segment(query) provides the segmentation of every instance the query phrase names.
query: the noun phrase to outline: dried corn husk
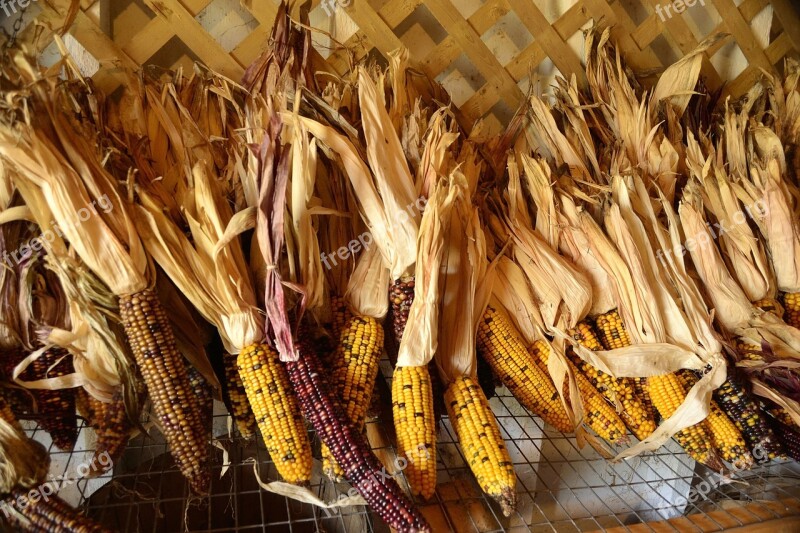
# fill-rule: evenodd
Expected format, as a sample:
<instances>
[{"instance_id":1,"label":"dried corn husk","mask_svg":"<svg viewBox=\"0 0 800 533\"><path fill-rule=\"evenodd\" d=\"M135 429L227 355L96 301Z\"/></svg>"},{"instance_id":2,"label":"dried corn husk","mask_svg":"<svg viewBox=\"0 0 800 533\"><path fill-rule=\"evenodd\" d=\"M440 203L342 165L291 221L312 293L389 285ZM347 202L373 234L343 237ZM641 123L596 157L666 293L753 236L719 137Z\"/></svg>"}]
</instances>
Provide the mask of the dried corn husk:
<instances>
[{"instance_id":1,"label":"dried corn husk","mask_svg":"<svg viewBox=\"0 0 800 533\"><path fill-rule=\"evenodd\" d=\"M486 258L486 246L477 209L472 205L464 176L457 171L451 175L450 186L460 189L451 213L440 283L441 312L439 320L439 347L435 360L446 385L459 376L476 377L477 366L476 339L478 322L481 318L491 295L494 276Z\"/></svg>"},{"instance_id":2,"label":"dried corn husk","mask_svg":"<svg viewBox=\"0 0 800 533\"><path fill-rule=\"evenodd\" d=\"M456 182L448 185L442 184L435 187L430 197L421 221L418 240L418 257L415 270L415 291L404 333L399 346L396 366L425 366L432 360L437 350L438 344L440 312L440 273L448 248L445 238L448 234L453 208L459 197L468 193L463 183L458 183L460 176L454 176L449 179Z\"/></svg>"}]
</instances>

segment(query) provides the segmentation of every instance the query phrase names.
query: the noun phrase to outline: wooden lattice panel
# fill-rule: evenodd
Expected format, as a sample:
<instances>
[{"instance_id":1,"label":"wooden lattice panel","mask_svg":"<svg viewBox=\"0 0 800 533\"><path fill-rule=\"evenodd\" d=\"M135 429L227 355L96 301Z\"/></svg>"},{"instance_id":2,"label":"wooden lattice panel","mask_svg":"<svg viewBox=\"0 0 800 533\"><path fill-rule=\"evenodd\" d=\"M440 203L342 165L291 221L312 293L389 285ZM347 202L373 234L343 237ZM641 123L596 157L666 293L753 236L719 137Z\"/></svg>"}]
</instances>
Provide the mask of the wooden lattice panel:
<instances>
[{"instance_id":1,"label":"wooden lattice panel","mask_svg":"<svg viewBox=\"0 0 800 533\"><path fill-rule=\"evenodd\" d=\"M534 79L548 84L555 71L576 77L580 85L586 82L582 67L582 31L595 22L612 27L612 36L635 71L658 71L692 49L707 36L721 31L731 35L706 52L702 72L712 90L725 84L724 93L736 96L747 90L762 70L780 70L784 56L800 52L800 16L789 0L701 0L679 13L664 16L668 0L326 0L312 0L311 24L322 31L315 40L321 47L314 59L317 68L341 74L364 57L381 58L402 45L410 49L413 64L449 89L467 124L481 117L488 128L497 130L523 101ZM271 0L84 0L68 33L104 66L131 67L155 63L168 68L198 60L236 80L264 46L278 6ZM41 48L50 40L48 32L61 26L70 0L41 1L40 25L28 27L23 36ZM236 45L224 47L216 30L200 23L204 12L217 2L234 7L244 23L226 30L225 36ZM113 89L125 80L120 69L101 68L94 77L105 89Z\"/></svg>"}]
</instances>

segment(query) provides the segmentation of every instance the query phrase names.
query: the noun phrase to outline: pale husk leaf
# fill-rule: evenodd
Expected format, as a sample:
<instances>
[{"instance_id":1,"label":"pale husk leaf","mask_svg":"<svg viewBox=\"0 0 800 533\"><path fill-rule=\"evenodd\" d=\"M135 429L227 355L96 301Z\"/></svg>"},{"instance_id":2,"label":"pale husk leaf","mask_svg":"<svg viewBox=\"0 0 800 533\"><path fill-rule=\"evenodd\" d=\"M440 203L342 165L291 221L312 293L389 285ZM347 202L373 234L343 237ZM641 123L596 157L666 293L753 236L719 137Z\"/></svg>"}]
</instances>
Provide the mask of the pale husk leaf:
<instances>
[{"instance_id":1,"label":"pale husk leaf","mask_svg":"<svg viewBox=\"0 0 800 533\"><path fill-rule=\"evenodd\" d=\"M465 192L460 194L451 214L445 259L443 266L441 285L441 311L439 324L439 346L436 361L446 384L460 376L476 377L476 342L477 326L491 294L493 277L488 268L484 238L477 210L471 205L470 195ZM457 171L450 178L455 182L450 185L466 189L466 180Z\"/></svg>"},{"instance_id":2,"label":"pale husk leaf","mask_svg":"<svg viewBox=\"0 0 800 533\"><path fill-rule=\"evenodd\" d=\"M354 270L348 281L344 298L358 315L374 318L380 320L386 316L389 304L385 289L390 285L389 271L384 263L380 252L376 246L370 246L365 248L358 260Z\"/></svg>"},{"instance_id":3,"label":"pale husk leaf","mask_svg":"<svg viewBox=\"0 0 800 533\"><path fill-rule=\"evenodd\" d=\"M449 186L442 183L435 187L423 213L418 240L418 256L415 272L414 299L410 308L405 330L399 346L396 366L425 366L433 359L438 345L440 310L440 271L447 252L446 238L449 228L453 206L459 196L467 193L462 184L455 183Z\"/></svg>"},{"instance_id":4,"label":"pale husk leaf","mask_svg":"<svg viewBox=\"0 0 800 533\"><path fill-rule=\"evenodd\" d=\"M409 274L416 260L416 249L419 215L415 210L410 216L406 210L413 205L416 198L414 184L399 140L384 106L383 98L367 71L362 66L359 70L359 99L362 124L366 141L367 158L382 200L382 206L394 240L385 244L394 248L393 259L389 264L392 278L397 279L405 274ZM362 194L358 187L354 187L357 196Z\"/></svg>"}]
</instances>

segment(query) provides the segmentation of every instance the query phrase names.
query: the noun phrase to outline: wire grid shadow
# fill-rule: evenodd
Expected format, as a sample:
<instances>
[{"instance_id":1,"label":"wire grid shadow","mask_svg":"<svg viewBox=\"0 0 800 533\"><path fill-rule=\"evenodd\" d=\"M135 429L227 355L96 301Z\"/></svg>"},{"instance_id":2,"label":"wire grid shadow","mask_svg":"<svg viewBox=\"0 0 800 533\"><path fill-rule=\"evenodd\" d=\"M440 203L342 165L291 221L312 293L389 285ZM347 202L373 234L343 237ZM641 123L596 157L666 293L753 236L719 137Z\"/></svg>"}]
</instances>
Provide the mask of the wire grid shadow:
<instances>
[{"instance_id":1,"label":"wire grid shadow","mask_svg":"<svg viewBox=\"0 0 800 533\"><path fill-rule=\"evenodd\" d=\"M449 420L444 415L439 425L437 451L437 492L430 502L416 502L435 532L569 532L622 528L689 515L701 516L706 524L718 529L781 516L768 502L791 500L800 503L800 464L789 461L777 461L725 478L692 461L673 440L655 452L620 463L610 463L589 446L578 447L574 436L560 434L521 407L503 386L490 401L517 472L517 509L510 517L504 517L499 506L482 492L469 469ZM92 479L78 477L75 470L91 462L94 434L81 418L80 436L73 452L63 452L54 447L48 435L32 422L24 422L28 434L48 447L51 454L51 476L59 483L59 495L110 529L126 532L242 531L263 532L352 532L389 533L389 528L365 506L324 509L260 489L254 470L264 483L280 479L261 439L249 442L239 437L222 404L216 402L215 409L211 492L207 499L190 498L188 486L175 465L158 430L145 423L148 434L135 437L111 472ZM408 486L402 472L404 461L396 457L389 396L392 368L388 360L382 360L379 378L380 416L368 420L366 431L373 448L402 486ZM331 502L351 489L349 483L334 483L322 475L318 440L311 430L315 465L310 489L323 500ZM679 531L671 522L660 522L659 531Z\"/></svg>"}]
</instances>

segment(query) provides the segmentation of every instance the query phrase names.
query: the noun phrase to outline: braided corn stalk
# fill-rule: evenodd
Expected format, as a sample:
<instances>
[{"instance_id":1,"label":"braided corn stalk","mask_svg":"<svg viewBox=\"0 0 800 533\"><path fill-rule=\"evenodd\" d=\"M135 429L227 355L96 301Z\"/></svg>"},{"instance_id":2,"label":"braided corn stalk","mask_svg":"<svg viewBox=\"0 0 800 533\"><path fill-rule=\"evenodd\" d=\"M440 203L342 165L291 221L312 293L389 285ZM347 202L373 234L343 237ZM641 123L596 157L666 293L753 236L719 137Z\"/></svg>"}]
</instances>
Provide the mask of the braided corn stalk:
<instances>
[{"instance_id":1,"label":"braided corn stalk","mask_svg":"<svg viewBox=\"0 0 800 533\"><path fill-rule=\"evenodd\" d=\"M295 396L292 391L285 369L279 359L277 352L267 345L260 344L246 347L238 355L237 364L249 401L262 436L276 468L285 481L302 486L308 485L311 477L312 459L310 444L304 422Z\"/></svg>"},{"instance_id":2,"label":"braided corn stalk","mask_svg":"<svg viewBox=\"0 0 800 533\"><path fill-rule=\"evenodd\" d=\"M498 424L480 387L473 379L467 376L463 376L452 382L444 395L448 414L471 470L482 489L499 503L505 515L509 516L514 509L516 498L515 490L516 478L513 465L501 434Z\"/></svg>"}]
</instances>

